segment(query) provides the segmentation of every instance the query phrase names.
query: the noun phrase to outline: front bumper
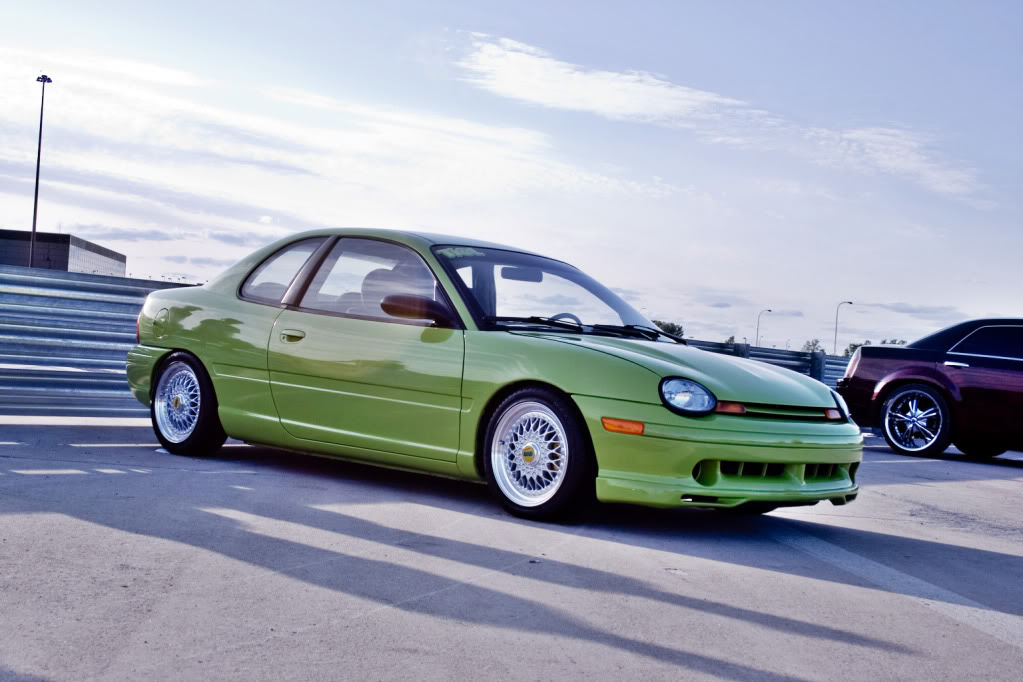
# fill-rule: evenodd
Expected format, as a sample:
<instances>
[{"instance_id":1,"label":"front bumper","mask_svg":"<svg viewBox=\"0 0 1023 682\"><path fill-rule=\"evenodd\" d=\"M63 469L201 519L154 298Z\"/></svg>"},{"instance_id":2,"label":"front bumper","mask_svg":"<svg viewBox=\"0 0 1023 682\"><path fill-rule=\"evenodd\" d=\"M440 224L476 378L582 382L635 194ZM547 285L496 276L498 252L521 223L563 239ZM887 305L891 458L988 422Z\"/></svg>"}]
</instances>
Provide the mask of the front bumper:
<instances>
[{"instance_id":1,"label":"front bumper","mask_svg":"<svg viewBox=\"0 0 1023 682\"><path fill-rule=\"evenodd\" d=\"M734 507L750 502L762 502L786 506L810 504L827 499L838 505L853 501L857 494L856 473L862 457L863 438L856 424L803 422L715 414L691 418L677 416L661 406L582 396L573 396L583 415L591 435L598 466L596 493L600 501L633 503L659 507ZM629 435L605 431L601 423L602 416L644 422L644 435Z\"/></svg>"}]
</instances>

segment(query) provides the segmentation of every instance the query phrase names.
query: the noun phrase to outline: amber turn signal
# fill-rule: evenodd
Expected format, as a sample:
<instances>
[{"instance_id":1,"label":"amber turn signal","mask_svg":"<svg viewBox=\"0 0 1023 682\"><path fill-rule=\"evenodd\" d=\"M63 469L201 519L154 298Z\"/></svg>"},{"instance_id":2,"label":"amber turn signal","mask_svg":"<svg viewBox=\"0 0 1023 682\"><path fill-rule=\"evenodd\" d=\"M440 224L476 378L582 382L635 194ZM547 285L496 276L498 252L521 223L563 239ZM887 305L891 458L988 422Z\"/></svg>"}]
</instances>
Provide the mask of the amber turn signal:
<instances>
[{"instance_id":1,"label":"amber turn signal","mask_svg":"<svg viewBox=\"0 0 1023 682\"><path fill-rule=\"evenodd\" d=\"M605 417L601 417L601 422L606 431L634 435L643 435L645 426L644 423L635 421Z\"/></svg>"},{"instance_id":2,"label":"amber turn signal","mask_svg":"<svg viewBox=\"0 0 1023 682\"><path fill-rule=\"evenodd\" d=\"M745 414L746 410L745 406L741 403L735 402L719 401L714 411L718 413L733 414Z\"/></svg>"},{"instance_id":3,"label":"amber turn signal","mask_svg":"<svg viewBox=\"0 0 1023 682\"><path fill-rule=\"evenodd\" d=\"M842 420L843 416L840 410L833 408L825 409L825 415L827 419L832 420Z\"/></svg>"}]
</instances>

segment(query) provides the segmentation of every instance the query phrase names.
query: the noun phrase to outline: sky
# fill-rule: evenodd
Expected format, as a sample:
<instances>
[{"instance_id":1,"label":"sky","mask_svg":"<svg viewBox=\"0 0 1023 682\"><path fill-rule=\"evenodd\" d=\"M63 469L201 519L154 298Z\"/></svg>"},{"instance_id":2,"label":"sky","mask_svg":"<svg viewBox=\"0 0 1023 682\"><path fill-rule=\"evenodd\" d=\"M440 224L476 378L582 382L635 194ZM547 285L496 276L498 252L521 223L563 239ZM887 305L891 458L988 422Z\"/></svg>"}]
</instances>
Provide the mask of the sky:
<instances>
[{"instance_id":1,"label":"sky","mask_svg":"<svg viewBox=\"0 0 1023 682\"><path fill-rule=\"evenodd\" d=\"M423 230L501 242L569 261L614 289L651 318L680 322L695 339L754 341L761 309L760 345L797 348L814 337L832 349L836 303L854 301L841 309L838 348L867 339L916 338L965 318L1023 315L1023 130L1023 3L1007 2L633 2L308 2L48 2L44 18L34 4L0 0L0 227L30 230L40 96L39 73L47 74L38 229L73 233L125 253L132 276L205 281L256 248L294 232L324 226L363 226Z\"/></svg>"}]
</instances>

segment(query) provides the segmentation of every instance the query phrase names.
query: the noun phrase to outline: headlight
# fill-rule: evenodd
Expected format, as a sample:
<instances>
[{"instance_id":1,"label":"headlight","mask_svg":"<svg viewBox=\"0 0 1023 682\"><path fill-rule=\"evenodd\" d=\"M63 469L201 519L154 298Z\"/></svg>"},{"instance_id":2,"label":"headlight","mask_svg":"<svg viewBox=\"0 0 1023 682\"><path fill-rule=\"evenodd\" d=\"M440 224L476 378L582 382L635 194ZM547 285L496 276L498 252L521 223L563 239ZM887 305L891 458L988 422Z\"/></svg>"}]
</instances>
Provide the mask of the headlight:
<instances>
[{"instance_id":1,"label":"headlight","mask_svg":"<svg viewBox=\"0 0 1023 682\"><path fill-rule=\"evenodd\" d=\"M832 390L831 393L836 404L847 421L852 421L850 410L844 398L836 391Z\"/></svg>"},{"instance_id":2,"label":"headlight","mask_svg":"<svg viewBox=\"0 0 1023 682\"><path fill-rule=\"evenodd\" d=\"M692 416L706 414L714 410L717 403L716 397L707 388L696 382L687 379L676 377L669 377L662 380L660 386L660 394L663 401L669 409L680 414Z\"/></svg>"}]
</instances>

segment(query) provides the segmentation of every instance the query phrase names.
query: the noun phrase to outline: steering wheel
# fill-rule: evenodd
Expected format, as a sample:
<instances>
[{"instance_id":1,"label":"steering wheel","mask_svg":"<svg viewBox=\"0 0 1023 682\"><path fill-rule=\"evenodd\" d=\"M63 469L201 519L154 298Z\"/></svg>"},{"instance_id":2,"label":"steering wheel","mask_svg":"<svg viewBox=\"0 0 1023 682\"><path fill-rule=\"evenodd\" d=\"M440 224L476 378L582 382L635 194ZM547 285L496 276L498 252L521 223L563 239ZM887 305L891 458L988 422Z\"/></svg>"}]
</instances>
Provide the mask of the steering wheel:
<instances>
[{"instance_id":1,"label":"steering wheel","mask_svg":"<svg viewBox=\"0 0 1023 682\"><path fill-rule=\"evenodd\" d=\"M584 326L581 321L576 315L567 312L563 312L552 316L548 319L554 320L558 320L564 318L570 318L574 322L580 326Z\"/></svg>"}]
</instances>

